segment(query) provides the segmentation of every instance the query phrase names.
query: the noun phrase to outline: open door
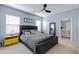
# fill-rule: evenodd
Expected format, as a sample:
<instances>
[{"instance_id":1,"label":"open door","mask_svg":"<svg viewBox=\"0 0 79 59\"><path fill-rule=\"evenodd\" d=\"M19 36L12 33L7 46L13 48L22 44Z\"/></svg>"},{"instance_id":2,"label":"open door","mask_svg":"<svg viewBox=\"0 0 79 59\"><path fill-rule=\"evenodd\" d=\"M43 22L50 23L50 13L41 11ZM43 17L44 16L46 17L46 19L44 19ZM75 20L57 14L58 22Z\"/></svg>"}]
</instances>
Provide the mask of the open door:
<instances>
[{"instance_id":1,"label":"open door","mask_svg":"<svg viewBox=\"0 0 79 59\"><path fill-rule=\"evenodd\" d=\"M61 22L61 26L60 30L61 34L60 44L61 44L67 47L73 48L72 37L72 19L73 21L72 17L67 17L69 18L62 19Z\"/></svg>"},{"instance_id":2,"label":"open door","mask_svg":"<svg viewBox=\"0 0 79 59\"><path fill-rule=\"evenodd\" d=\"M71 39L71 20L64 20L66 21L62 20L61 23L61 37L64 38Z\"/></svg>"}]
</instances>

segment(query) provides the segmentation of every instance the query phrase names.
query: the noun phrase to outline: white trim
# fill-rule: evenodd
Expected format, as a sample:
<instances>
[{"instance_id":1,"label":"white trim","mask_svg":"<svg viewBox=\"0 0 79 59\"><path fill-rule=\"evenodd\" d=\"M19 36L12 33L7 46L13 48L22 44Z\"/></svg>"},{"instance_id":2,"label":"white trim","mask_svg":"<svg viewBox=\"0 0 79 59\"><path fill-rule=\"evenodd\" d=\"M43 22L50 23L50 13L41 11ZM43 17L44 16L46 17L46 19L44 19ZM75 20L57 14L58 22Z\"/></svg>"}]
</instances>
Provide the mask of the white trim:
<instances>
[{"instance_id":1,"label":"white trim","mask_svg":"<svg viewBox=\"0 0 79 59\"><path fill-rule=\"evenodd\" d=\"M72 42L72 29L73 17L69 16L71 17L66 17L61 19L60 22L60 31L59 38L61 41L61 21L66 18L66 19L71 20L71 37L70 38ZM71 43L73 44L73 42ZM74 46L75 45L73 45L73 46Z\"/></svg>"}]
</instances>

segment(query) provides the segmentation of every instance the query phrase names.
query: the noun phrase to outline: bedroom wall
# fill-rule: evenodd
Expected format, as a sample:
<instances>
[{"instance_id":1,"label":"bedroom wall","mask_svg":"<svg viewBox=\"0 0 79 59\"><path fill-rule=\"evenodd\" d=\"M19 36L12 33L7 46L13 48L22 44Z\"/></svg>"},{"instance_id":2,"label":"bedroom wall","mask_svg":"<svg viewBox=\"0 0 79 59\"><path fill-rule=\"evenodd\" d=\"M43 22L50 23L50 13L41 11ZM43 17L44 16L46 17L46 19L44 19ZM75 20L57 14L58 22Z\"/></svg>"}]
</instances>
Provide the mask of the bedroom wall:
<instances>
[{"instance_id":1,"label":"bedroom wall","mask_svg":"<svg viewBox=\"0 0 79 59\"><path fill-rule=\"evenodd\" d=\"M2 32L3 34L2 29L4 24L1 22L3 22L2 17L3 17L2 14L1 10L2 12L2 7L0 5L0 38L2 38ZM3 28L3 30L4 30L4 29Z\"/></svg>"},{"instance_id":2,"label":"bedroom wall","mask_svg":"<svg viewBox=\"0 0 79 59\"><path fill-rule=\"evenodd\" d=\"M36 25L35 19L36 20L41 20L42 22L42 17L37 16L29 13L25 12L15 9L5 6L1 5L0 8L1 12L0 10L1 14L0 18L1 17L0 19L1 23L0 22L1 26L0 27L1 27L0 32L1 30L0 35L1 33L0 37L3 37L5 33L5 15L8 14L16 16L20 16L20 25ZM24 18L29 18L34 19L34 23L33 24L24 22Z\"/></svg>"},{"instance_id":3,"label":"bedroom wall","mask_svg":"<svg viewBox=\"0 0 79 59\"><path fill-rule=\"evenodd\" d=\"M50 34L49 33L49 23L50 22L46 21L45 17L43 20L43 32Z\"/></svg>"},{"instance_id":4,"label":"bedroom wall","mask_svg":"<svg viewBox=\"0 0 79 59\"><path fill-rule=\"evenodd\" d=\"M79 8L78 8L68 11L57 14L54 15L52 14L49 16L45 18L44 17L44 21L47 21L48 23L47 23L49 29L49 26L50 21L51 22L56 22L56 35L59 36L60 34L60 26L61 26L60 22L62 19L63 17L63 19L69 17L73 17L72 27L73 25L72 30L72 39L74 47L78 46L77 45L77 35L78 37L77 33L77 29L79 26ZM50 33L48 31L50 30L48 29L46 29L46 31L44 27L43 30L43 31L48 33ZM44 26L44 25L43 24L43 26Z\"/></svg>"},{"instance_id":5,"label":"bedroom wall","mask_svg":"<svg viewBox=\"0 0 79 59\"><path fill-rule=\"evenodd\" d=\"M1 32L1 12L0 13L0 34ZM1 7L0 6L0 11L1 11ZM1 33L0 35L1 37Z\"/></svg>"}]
</instances>

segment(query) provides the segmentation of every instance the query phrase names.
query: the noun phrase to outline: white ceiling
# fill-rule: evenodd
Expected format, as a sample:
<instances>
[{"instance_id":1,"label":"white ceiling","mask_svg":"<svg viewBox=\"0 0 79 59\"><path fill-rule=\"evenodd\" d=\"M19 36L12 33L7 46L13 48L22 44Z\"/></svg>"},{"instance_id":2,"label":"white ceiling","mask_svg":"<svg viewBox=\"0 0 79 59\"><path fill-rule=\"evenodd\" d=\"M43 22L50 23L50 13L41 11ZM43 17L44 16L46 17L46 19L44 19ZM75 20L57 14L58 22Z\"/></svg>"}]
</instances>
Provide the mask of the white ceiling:
<instances>
[{"instance_id":1,"label":"white ceiling","mask_svg":"<svg viewBox=\"0 0 79 59\"><path fill-rule=\"evenodd\" d=\"M51 10L52 12L51 13L47 13L43 11L44 12L41 12L39 11L43 9L43 4L6 4L6 6L12 7L17 9L31 13L36 15L44 17L50 15L51 14L55 14L66 11L74 9L79 7L79 4L48 4L47 9L47 10Z\"/></svg>"}]
</instances>

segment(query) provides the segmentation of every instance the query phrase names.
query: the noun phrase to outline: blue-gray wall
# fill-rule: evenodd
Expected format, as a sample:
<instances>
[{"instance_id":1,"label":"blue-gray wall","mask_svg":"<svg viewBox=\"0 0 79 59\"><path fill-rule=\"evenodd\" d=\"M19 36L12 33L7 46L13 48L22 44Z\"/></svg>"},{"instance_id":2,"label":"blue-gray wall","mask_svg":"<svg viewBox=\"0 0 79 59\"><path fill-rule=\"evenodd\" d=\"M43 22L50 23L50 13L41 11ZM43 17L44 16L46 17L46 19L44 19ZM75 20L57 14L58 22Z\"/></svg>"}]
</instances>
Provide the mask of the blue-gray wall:
<instances>
[{"instance_id":1,"label":"blue-gray wall","mask_svg":"<svg viewBox=\"0 0 79 59\"><path fill-rule=\"evenodd\" d=\"M1 12L0 13L0 24L1 22ZM0 25L0 34L1 32L1 23ZM1 7L0 6L0 11L1 11ZM0 35L1 37L1 33Z\"/></svg>"},{"instance_id":2,"label":"blue-gray wall","mask_svg":"<svg viewBox=\"0 0 79 59\"><path fill-rule=\"evenodd\" d=\"M5 30L6 26L5 28L6 23L5 22L6 18L5 15L7 14L16 16L20 16L20 25L36 25L36 22L34 23L33 24L24 22L24 18L30 18L35 20L33 21L38 20L42 20L42 17L41 17L28 13L15 9L5 6L2 6L1 4L0 9L0 37L3 37L5 33Z\"/></svg>"},{"instance_id":3,"label":"blue-gray wall","mask_svg":"<svg viewBox=\"0 0 79 59\"><path fill-rule=\"evenodd\" d=\"M57 14L54 15L52 14L44 19L45 21L46 19L48 23L49 21L48 26L50 22L56 22L56 35L59 36L60 34L60 29L61 23L60 25L61 20L69 17L73 17L72 28L72 40L75 47L77 46L77 30L79 26L79 8L78 8L68 11ZM49 32L47 31L49 30L45 31L45 32Z\"/></svg>"}]
</instances>

